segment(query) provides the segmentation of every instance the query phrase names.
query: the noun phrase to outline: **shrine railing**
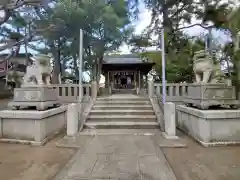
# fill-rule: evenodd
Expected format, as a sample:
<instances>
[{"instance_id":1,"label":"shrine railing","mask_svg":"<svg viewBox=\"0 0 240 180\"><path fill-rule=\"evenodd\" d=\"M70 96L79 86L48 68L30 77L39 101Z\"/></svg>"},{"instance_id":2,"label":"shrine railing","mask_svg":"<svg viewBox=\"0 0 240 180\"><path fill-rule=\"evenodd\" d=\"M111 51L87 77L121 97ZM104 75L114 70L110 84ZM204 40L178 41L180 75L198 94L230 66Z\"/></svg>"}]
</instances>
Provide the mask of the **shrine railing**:
<instances>
[{"instance_id":1,"label":"shrine railing","mask_svg":"<svg viewBox=\"0 0 240 180\"><path fill-rule=\"evenodd\" d=\"M148 83L148 94L152 105L154 110L157 117L157 121L159 122L161 130L164 131L165 123L164 119L165 119L164 105L162 101L162 84L158 83L152 83L150 80ZM182 104L184 99L188 92L188 88L190 84L184 83L175 84L173 83L167 83L166 86L166 102L171 102L175 104L176 105ZM168 115L167 113L166 116Z\"/></svg>"},{"instance_id":2,"label":"shrine railing","mask_svg":"<svg viewBox=\"0 0 240 180\"><path fill-rule=\"evenodd\" d=\"M76 102L78 101L79 91L79 85L77 84L54 84L49 87L53 87L55 89L58 96L58 100L62 103L71 103ZM83 101L88 101L91 96L91 84L83 84Z\"/></svg>"},{"instance_id":3,"label":"shrine railing","mask_svg":"<svg viewBox=\"0 0 240 180\"><path fill-rule=\"evenodd\" d=\"M177 104L181 104L184 97L185 96L186 96L188 92L188 88L189 84L187 83L177 83L179 84L171 83L167 83L166 86L166 101L168 102L172 102ZM162 84L160 83L154 83L154 93L158 98L162 98Z\"/></svg>"}]
</instances>

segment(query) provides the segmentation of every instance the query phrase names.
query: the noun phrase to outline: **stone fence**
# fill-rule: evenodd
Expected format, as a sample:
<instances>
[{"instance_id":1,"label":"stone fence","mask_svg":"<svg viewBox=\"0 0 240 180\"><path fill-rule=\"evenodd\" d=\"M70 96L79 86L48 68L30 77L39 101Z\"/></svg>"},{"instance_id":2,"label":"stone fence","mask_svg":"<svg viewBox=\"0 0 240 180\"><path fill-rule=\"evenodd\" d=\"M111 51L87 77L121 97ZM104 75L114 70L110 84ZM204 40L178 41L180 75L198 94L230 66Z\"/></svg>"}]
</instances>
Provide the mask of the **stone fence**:
<instances>
[{"instance_id":1,"label":"stone fence","mask_svg":"<svg viewBox=\"0 0 240 180\"><path fill-rule=\"evenodd\" d=\"M165 131L165 121L164 123L165 116L168 116L168 114L165 114L164 111L164 106L162 102L162 84L160 83L154 83L150 81L149 80L148 88L148 92L150 100L153 106L153 108L156 114L157 114L157 118L160 125L161 130L164 131ZM181 105L184 98L184 96L186 96L188 92L188 87L192 84L182 83L177 84L173 83L167 83L166 86L166 102L171 102L175 104L174 106L175 108L175 105Z\"/></svg>"},{"instance_id":2,"label":"stone fence","mask_svg":"<svg viewBox=\"0 0 240 180\"><path fill-rule=\"evenodd\" d=\"M73 103L78 101L79 91L79 85L77 84L54 84L49 87L53 87L58 95L58 99L61 103L65 104L66 103ZM91 84L83 84L83 99L84 101L88 101L90 99L92 92Z\"/></svg>"},{"instance_id":3,"label":"stone fence","mask_svg":"<svg viewBox=\"0 0 240 180\"><path fill-rule=\"evenodd\" d=\"M97 93L97 86L96 82L92 82L92 84L83 84L83 96L82 103L77 105L76 109L78 109L78 116L77 121L78 127L78 131L81 131L85 122L87 118L96 99ZM79 84L52 84L54 85L50 85L51 88L52 86L55 90L58 96L58 100L59 100L61 104L70 104L67 106L71 106L71 103L76 103L78 102L79 92ZM73 115L74 117L74 113L70 113L72 117Z\"/></svg>"},{"instance_id":4,"label":"stone fence","mask_svg":"<svg viewBox=\"0 0 240 180\"><path fill-rule=\"evenodd\" d=\"M188 92L188 87L192 85L191 84L185 83L167 83L166 86L166 101L168 102L172 102L176 104L176 105L181 104L183 99L185 95L186 96ZM162 84L160 83L154 83L153 86L154 86L153 93L155 95L159 98L162 99Z\"/></svg>"}]
</instances>

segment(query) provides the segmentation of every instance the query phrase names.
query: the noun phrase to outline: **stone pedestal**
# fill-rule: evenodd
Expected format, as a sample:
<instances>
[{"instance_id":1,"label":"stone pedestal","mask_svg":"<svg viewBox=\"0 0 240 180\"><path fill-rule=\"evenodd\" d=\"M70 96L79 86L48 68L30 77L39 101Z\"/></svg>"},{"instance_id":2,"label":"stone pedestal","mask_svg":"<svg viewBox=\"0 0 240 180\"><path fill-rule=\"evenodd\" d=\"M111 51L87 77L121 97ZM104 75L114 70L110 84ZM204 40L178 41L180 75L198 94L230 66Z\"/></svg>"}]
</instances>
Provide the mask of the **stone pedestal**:
<instances>
[{"instance_id":1,"label":"stone pedestal","mask_svg":"<svg viewBox=\"0 0 240 180\"><path fill-rule=\"evenodd\" d=\"M188 90L187 95L184 99L183 102L189 105L195 106L201 109L207 109L211 106L215 106L228 105L233 108L237 105L238 105L238 101L236 100L235 91L235 87L226 85L227 84L209 84L205 83L207 84L193 84L189 86L188 85Z\"/></svg>"},{"instance_id":2,"label":"stone pedestal","mask_svg":"<svg viewBox=\"0 0 240 180\"><path fill-rule=\"evenodd\" d=\"M32 107L36 107L36 109L41 111L44 110L48 109L50 107L55 107L60 105L58 101L58 97L55 90L53 88L46 86L26 86L28 87L15 88L14 91L14 96L13 101L7 105L13 109L18 109Z\"/></svg>"},{"instance_id":3,"label":"stone pedestal","mask_svg":"<svg viewBox=\"0 0 240 180\"><path fill-rule=\"evenodd\" d=\"M66 106L61 106L59 107L50 109L45 111L29 110L6 110L0 111L0 142L4 142L19 143L37 145L43 145L55 135L62 131L66 126Z\"/></svg>"},{"instance_id":4,"label":"stone pedestal","mask_svg":"<svg viewBox=\"0 0 240 180\"><path fill-rule=\"evenodd\" d=\"M184 105L178 105L176 109L177 113L177 127L189 135L205 147L214 146L240 144L240 109L232 110L228 109L214 110L202 110L191 107L188 107Z\"/></svg>"}]
</instances>

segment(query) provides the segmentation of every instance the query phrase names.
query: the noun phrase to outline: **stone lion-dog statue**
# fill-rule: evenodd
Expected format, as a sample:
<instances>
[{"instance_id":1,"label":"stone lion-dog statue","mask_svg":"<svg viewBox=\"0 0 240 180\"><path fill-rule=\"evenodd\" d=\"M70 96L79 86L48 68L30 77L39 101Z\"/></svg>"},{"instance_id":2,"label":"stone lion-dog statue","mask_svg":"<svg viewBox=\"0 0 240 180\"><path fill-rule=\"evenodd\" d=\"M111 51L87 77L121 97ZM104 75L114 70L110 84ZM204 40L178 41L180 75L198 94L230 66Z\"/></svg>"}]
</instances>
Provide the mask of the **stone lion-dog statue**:
<instances>
[{"instance_id":1,"label":"stone lion-dog statue","mask_svg":"<svg viewBox=\"0 0 240 180\"><path fill-rule=\"evenodd\" d=\"M195 74L196 82L199 83L224 83L226 79L225 75L222 71L221 69L221 65L219 63L215 64L214 63L212 58L209 53L204 50L201 50L194 53L193 62L193 70Z\"/></svg>"},{"instance_id":2,"label":"stone lion-dog statue","mask_svg":"<svg viewBox=\"0 0 240 180\"><path fill-rule=\"evenodd\" d=\"M51 62L51 56L49 55L41 54L37 54L39 55L35 55L32 59L33 61L31 65L27 66L26 72L23 78L23 86L30 85L50 85L52 68L51 67L50 60Z\"/></svg>"}]
</instances>

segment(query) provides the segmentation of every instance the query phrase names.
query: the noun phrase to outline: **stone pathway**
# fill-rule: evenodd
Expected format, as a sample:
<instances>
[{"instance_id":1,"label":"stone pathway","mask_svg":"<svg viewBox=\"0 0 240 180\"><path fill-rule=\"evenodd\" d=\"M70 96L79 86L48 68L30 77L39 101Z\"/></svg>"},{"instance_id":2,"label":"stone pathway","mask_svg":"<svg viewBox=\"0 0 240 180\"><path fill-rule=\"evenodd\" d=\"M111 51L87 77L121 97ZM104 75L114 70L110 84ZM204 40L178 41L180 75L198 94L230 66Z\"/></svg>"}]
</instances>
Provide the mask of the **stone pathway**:
<instances>
[{"instance_id":1,"label":"stone pathway","mask_svg":"<svg viewBox=\"0 0 240 180\"><path fill-rule=\"evenodd\" d=\"M73 141L65 139L65 144L68 140L71 145L74 141L82 144L77 147L80 147L77 153L63 170L58 174L54 180L103 180L107 179L114 180L177 180L165 157L153 138L156 136L127 135L112 135L110 136L80 136Z\"/></svg>"}]
</instances>

